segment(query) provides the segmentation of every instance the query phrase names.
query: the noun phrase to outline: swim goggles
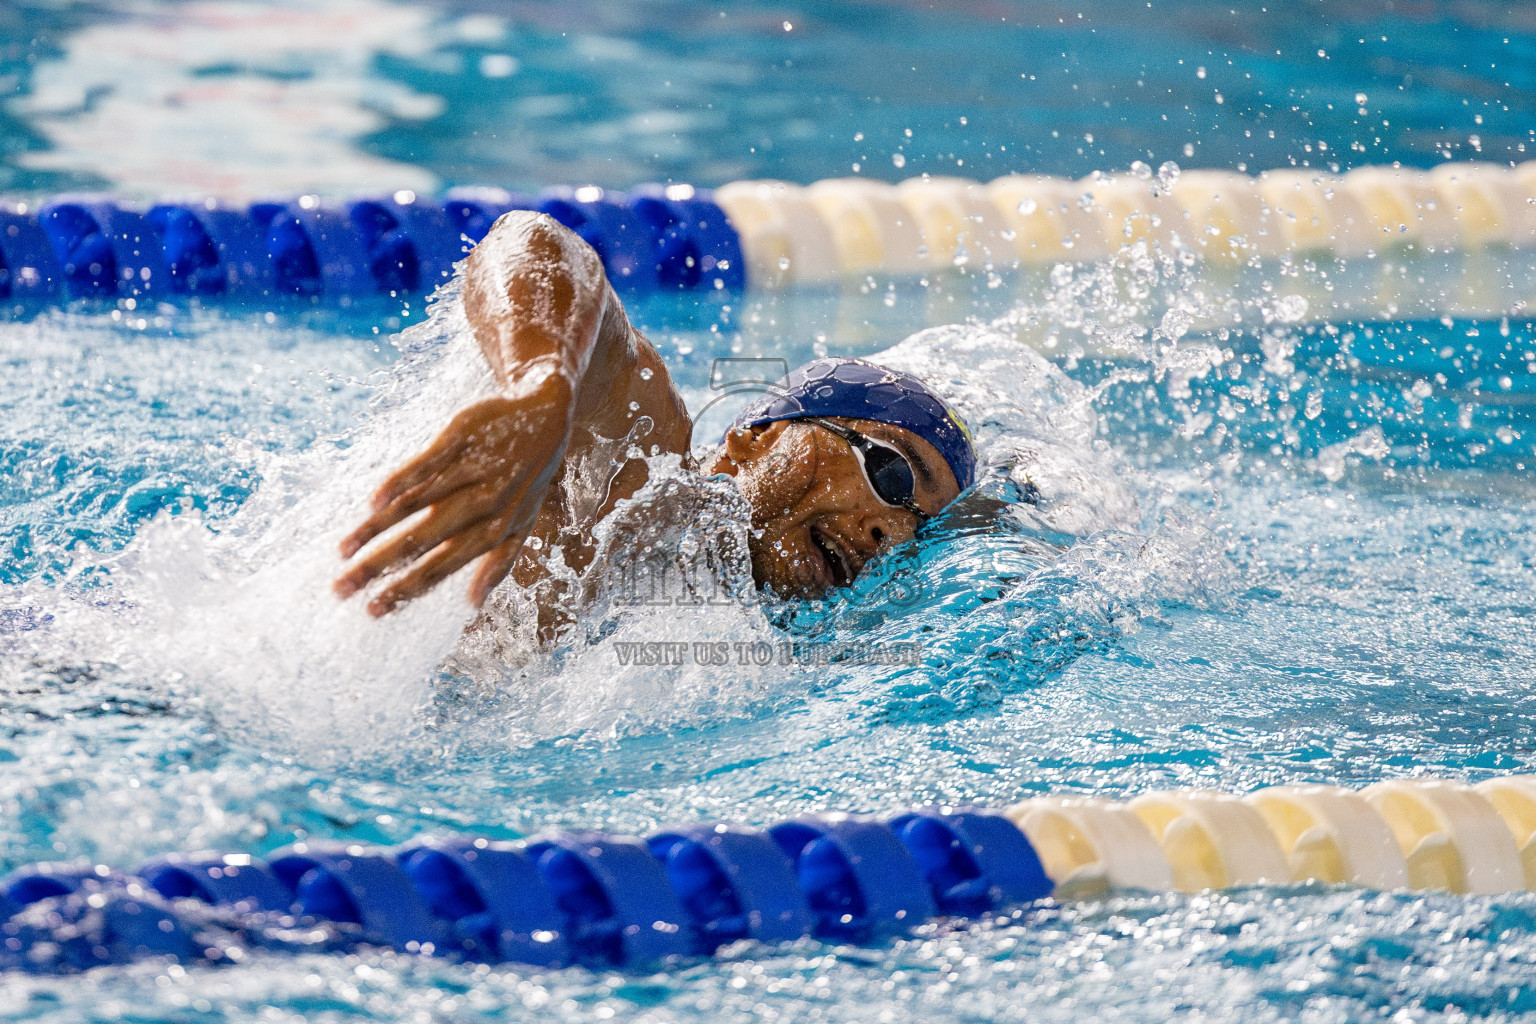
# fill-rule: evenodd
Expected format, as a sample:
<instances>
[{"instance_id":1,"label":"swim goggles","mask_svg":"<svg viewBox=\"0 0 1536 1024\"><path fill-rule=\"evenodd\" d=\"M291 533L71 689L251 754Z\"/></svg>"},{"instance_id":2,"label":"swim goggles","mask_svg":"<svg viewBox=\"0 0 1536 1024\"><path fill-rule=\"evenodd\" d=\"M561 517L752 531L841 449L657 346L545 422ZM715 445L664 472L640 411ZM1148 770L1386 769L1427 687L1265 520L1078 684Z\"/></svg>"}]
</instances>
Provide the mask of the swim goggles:
<instances>
[{"instance_id":1,"label":"swim goggles","mask_svg":"<svg viewBox=\"0 0 1536 1024\"><path fill-rule=\"evenodd\" d=\"M914 469L905 454L887 442L872 438L857 431L818 417L800 417L801 421L817 425L840 437L848 443L868 484L878 500L890 507L902 508L925 520L932 517L915 502L916 481Z\"/></svg>"}]
</instances>

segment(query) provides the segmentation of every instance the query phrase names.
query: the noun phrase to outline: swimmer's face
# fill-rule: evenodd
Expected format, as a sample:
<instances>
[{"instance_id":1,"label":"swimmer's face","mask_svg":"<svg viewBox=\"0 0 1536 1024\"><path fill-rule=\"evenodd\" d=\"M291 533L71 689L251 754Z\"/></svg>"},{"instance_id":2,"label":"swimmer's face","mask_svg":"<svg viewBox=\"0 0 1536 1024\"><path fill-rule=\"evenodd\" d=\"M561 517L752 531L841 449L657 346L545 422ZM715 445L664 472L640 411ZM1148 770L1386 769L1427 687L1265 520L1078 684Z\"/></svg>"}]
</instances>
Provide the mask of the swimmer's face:
<instances>
[{"instance_id":1,"label":"swimmer's face","mask_svg":"<svg viewBox=\"0 0 1536 1024\"><path fill-rule=\"evenodd\" d=\"M757 427L731 431L711 470L733 474L753 509L752 563L757 583L787 597L818 598L834 587L846 586L872 558L892 546L912 538L920 520L912 511L883 503L873 491L847 441L824 428L802 421L780 421ZM909 459L916 479L916 505L932 516L960 494L954 473L932 445L911 431L872 420L829 418L870 438L892 444Z\"/></svg>"}]
</instances>

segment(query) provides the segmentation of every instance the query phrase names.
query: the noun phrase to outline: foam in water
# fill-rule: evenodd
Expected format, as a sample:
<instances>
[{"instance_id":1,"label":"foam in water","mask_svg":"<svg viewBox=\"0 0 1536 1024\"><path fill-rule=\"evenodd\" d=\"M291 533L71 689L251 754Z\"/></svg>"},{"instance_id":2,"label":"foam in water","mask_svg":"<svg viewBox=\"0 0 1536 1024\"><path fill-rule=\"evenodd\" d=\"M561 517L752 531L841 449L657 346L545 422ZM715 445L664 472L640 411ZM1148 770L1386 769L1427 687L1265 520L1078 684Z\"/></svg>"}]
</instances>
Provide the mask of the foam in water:
<instances>
[{"instance_id":1,"label":"foam in water","mask_svg":"<svg viewBox=\"0 0 1536 1024\"><path fill-rule=\"evenodd\" d=\"M487 369L473 354L456 300L439 302L434 317L403 340L407 355L391 375L364 424L338 440L259 461L262 484L234 515L205 525L194 516L163 517L144 527L130 545L95 568L111 580L106 588L80 587L50 607L49 645L83 659L113 662L133 676L162 681L176 692L207 703L226 727L249 738L324 759L326 751L380 747L415 729L417 707L429 697L428 683L469 613L458 580L388 622L376 622L330 595L329 582L339 566L335 548L351 522L364 516L366 496L388 471L427 442L455 406L489 386Z\"/></svg>"}]
</instances>

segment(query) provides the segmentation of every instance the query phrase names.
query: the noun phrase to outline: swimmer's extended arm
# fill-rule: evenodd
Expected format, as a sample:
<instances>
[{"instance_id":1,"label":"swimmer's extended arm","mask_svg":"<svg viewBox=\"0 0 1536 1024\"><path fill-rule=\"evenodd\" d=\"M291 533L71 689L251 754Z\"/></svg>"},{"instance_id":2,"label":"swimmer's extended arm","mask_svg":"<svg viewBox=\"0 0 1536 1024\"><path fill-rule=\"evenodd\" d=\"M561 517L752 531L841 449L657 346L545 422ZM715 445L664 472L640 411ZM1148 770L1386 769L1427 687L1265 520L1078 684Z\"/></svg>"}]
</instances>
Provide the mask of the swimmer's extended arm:
<instances>
[{"instance_id":1,"label":"swimmer's extended arm","mask_svg":"<svg viewBox=\"0 0 1536 1024\"><path fill-rule=\"evenodd\" d=\"M474 559L483 557L468 592L477 607L513 567L569 446L574 424L583 423L604 436L623 437L634 420L626 400L639 364L636 338L592 248L545 215L514 213L505 215L468 257L463 294L465 312L503 393L460 411L430 447L395 472L372 497L373 514L340 544L343 558L352 559L366 544L425 509L426 513L355 561L334 585L344 600L386 572L408 568L373 598L367 610L376 617L425 592Z\"/></svg>"}]
</instances>

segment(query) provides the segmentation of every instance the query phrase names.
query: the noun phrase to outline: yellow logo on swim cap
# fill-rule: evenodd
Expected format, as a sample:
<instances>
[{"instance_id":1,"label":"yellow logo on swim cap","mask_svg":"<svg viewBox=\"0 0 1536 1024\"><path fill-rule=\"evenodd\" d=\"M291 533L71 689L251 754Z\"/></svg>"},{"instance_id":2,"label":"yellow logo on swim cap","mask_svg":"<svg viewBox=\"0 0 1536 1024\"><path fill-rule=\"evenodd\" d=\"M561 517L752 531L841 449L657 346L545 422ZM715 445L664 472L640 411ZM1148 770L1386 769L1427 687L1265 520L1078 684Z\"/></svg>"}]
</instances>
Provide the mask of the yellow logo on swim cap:
<instances>
[{"instance_id":1,"label":"yellow logo on swim cap","mask_svg":"<svg viewBox=\"0 0 1536 1024\"><path fill-rule=\"evenodd\" d=\"M950 419L960 431L963 437L969 442L973 442L972 436L967 426L954 410L946 405L945 409Z\"/></svg>"}]
</instances>

